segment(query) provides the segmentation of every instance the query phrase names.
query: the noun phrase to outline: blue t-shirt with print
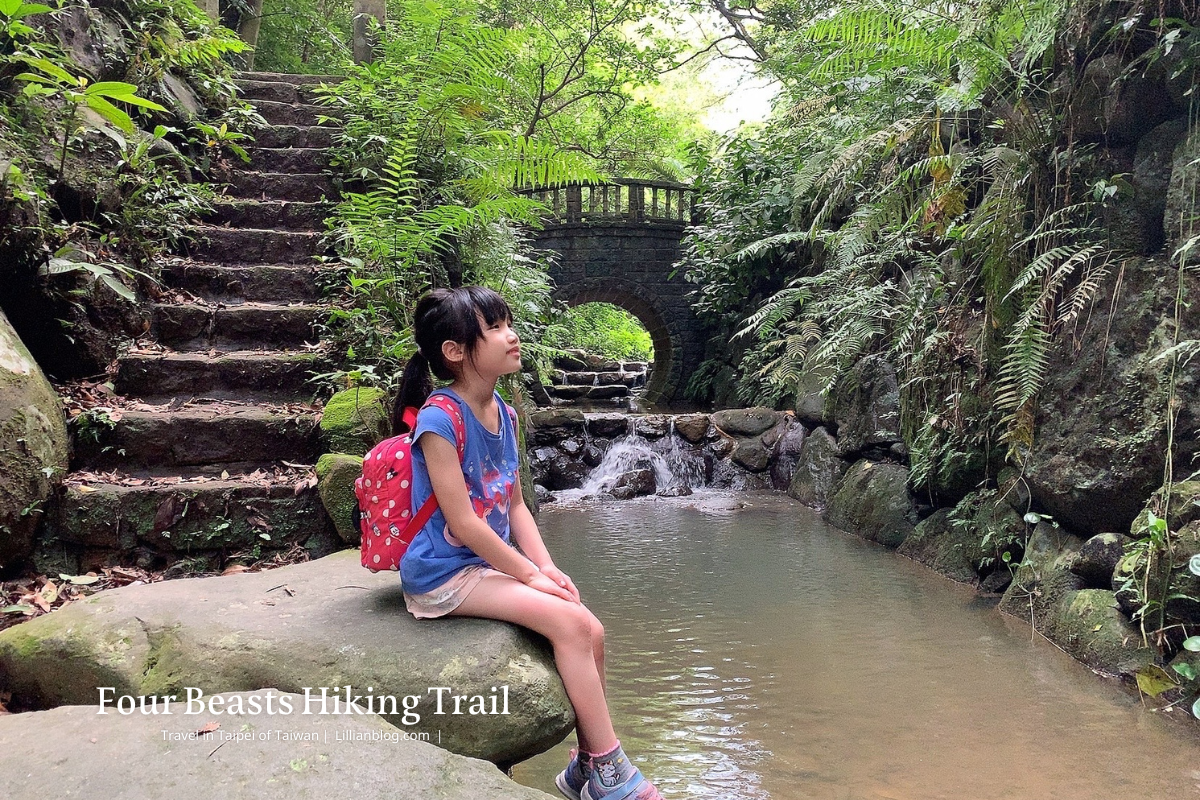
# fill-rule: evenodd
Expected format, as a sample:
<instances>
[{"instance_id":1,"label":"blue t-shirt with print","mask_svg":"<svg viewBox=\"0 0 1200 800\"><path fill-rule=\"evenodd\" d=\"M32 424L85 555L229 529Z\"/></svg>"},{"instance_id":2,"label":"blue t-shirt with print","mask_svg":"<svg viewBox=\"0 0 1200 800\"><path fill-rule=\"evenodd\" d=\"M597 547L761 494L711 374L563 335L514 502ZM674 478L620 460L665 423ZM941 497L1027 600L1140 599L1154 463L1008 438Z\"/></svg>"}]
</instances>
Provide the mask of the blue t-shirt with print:
<instances>
[{"instance_id":1,"label":"blue t-shirt with print","mask_svg":"<svg viewBox=\"0 0 1200 800\"><path fill-rule=\"evenodd\" d=\"M491 433L477 419L466 402L448 388L437 391L452 398L462 414L466 436L462 468L471 503L477 516L484 520L506 542L510 542L509 505L517 481L518 452L511 410L496 393L495 397L501 411L499 433ZM462 543L449 531L443 512L438 508L425 526L414 538L400 563L400 573L404 590L411 594L421 594L435 589L468 565L487 563ZM414 515L432 492L426 462L420 446L420 437L428 431L455 445L454 425L446 412L434 406L426 406L419 412L413 438L412 456L413 465L412 511Z\"/></svg>"}]
</instances>

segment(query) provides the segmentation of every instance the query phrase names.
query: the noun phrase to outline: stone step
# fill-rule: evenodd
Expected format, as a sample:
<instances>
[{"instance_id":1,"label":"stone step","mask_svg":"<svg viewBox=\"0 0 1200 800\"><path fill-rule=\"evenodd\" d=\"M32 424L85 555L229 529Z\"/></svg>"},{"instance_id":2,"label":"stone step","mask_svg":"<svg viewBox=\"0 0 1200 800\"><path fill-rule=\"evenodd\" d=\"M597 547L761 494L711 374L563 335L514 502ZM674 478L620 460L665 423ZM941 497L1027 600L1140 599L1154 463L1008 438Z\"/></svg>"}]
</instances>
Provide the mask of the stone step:
<instances>
[{"instance_id":1,"label":"stone step","mask_svg":"<svg viewBox=\"0 0 1200 800\"><path fill-rule=\"evenodd\" d=\"M282 148L252 147L247 151L251 159L248 166L252 170L275 173L320 173L329 167L329 152L323 148Z\"/></svg>"},{"instance_id":2,"label":"stone step","mask_svg":"<svg viewBox=\"0 0 1200 800\"><path fill-rule=\"evenodd\" d=\"M78 475L67 475L63 501L48 521L49 535L34 558L46 566L61 564L72 572L94 569L114 563L136 563L156 570L181 558L219 554L224 558L239 553L263 555L299 544L318 556L342 546L316 491L296 492L294 480L268 482L248 476L232 476L224 480L189 471L176 476L184 480L172 483L151 482L138 486L93 481L80 483Z\"/></svg>"},{"instance_id":3,"label":"stone step","mask_svg":"<svg viewBox=\"0 0 1200 800\"><path fill-rule=\"evenodd\" d=\"M281 461L313 463L319 455L318 412L290 413L265 407L216 405L211 407L183 408L176 411L123 411L112 429L101 427L98 442L92 437L76 437L74 463L77 469L100 471L162 470L205 465L222 465L231 473L255 465Z\"/></svg>"},{"instance_id":4,"label":"stone step","mask_svg":"<svg viewBox=\"0 0 1200 800\"><path fill-rule=\"evenodd\" d=\"M337 128L329 126L307 126L282 125L260 128L255 133L254 146L268 148L291 147L324 148L333 146Z\"/></svg>"},{"instance_id":5,"label":"stone step","mask_svg":"<svg viewBox=\"0 0 1200 800\"><path fill-rule=\"evenodd\" d=\"M240 71L235 74L235 81L247 81L287 83L300 86L324 83L336 84L345 80L344 76L331 75L282 73L255 71Z\"/></svg>"},{"instance_id":6,"label":"stone step","mask_svg":"<svg viewBox=\"0 0 1200 800\"><path fill-rule=\"evenodd\" d=\"M234 172L229 179L227 192L230 197L238 198L306 202L315 202L326 198L336 199L338 195L332 176L324 174L295 174L248 172Z\"/></svg>"},{"instance_id":7,"label":"stone step","mask_svg":"<svg viewBox=\"0 0 1200 800\"><path fill-rule=\"evenodd\" d=\"M255 109L269 125L319 126L321 117L336 117L335 110L321 106L301 103L284 103L267 100L251 100Z\"/></svg>"},{"instance_id":8,"label":"stone step","mask_svg":"<svg viewBox=\"0 0 1200 800\"><path fill-rule=\"evenodd\" d=\"M548 387L549 392L558 399L569 400L587 399L592 400L603 400L629 396L630 392L629 386L621 385L597 386L569 385L556 385Z\"/></svg>"},{"instance_id":9,"label":"stone step","mask_svg":"<svg viewBox=\"0 0 1200 800\"><path fill-rule=\"evenodd\" d=\"M239 78L235 80L240 97L245 100L258 101L262 100L285 103L311 103L316 95L316 88L322 84L318 82L295 83L277 80L243 79Z\"/></svg>"},{"instance_id":10,"label":"stone step","mask_svg":"<svg viewBox=\"0 0 1200 800\"><path fill-rule=\"evenodd\" d=\"M196 226L188 230L194 238L187 248L190 257L200 260L224 263L288 263L311 262L314 256L325 253L326 248L322 246L323 233L308 231L290 231L246 228L226 228L207 226Z\"/></svg>"},{"instance_id":11,"label":"stone step","mask_svg":"<svg viewBox=\"0 0 1200 800\"><path fill-rule=\"evenodd\" d=\"M118 370L114 381L115 391L122 396L139 398L148 402L162 402L170 399L203 397L247 401L283 401L306 400L319 393L309 379L313 373L327 372L332 368L323 353L265 351L261 352L243 352L214 356L198 353L130 354L118 358Z\"/></svg>"},{"instance_id":12,"label":"stone step","mask_svg":"<svg viewBox=\"0 0 1200 800\"><path fill-rule=\"evenodd\" d=\"M330 209L329 203L315 202L298 202L282 200L237 200L213 203L213 214L206 220L214 224L247 228L301 230L324 230L324 221Z\"/></svg>"},{"instance_id":13,"label":"stone step","mask_svg":"<svg viewBox=\"0 0 1200 800\"><path fill-rule=\"evenodd\" d=\"M180 351L196 351L217 348L224 350L248 350L266 347L295 348L319 341L313 325L328 318L328 309L319 305L284 305L253 302L231 306L194 304L153 304L154 331L158 342Z\"/></svg>"},{"instance_id":14,"label":"stone step","mask_svg":"<svg viewBox=\"0 0 1200 800\"><path fill-rule=\"evenodd\" d=\"M162 272L162 279L167 286L185 290L206 299L229 303L263 301L309 301L317 299L322 295L316 281L321 269L314 265L229 265L182 261L168 264Z\"/></svg>"}]
</instances>

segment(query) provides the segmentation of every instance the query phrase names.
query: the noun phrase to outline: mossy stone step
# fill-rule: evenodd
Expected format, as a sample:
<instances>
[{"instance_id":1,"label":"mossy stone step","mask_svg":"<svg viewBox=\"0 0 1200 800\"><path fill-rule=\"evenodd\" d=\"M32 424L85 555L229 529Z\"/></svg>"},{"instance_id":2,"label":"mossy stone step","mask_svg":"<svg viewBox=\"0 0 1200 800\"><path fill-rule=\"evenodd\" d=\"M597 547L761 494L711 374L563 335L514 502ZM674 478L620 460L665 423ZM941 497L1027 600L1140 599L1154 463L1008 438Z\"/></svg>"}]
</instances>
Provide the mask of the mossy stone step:
<instances>
[{"instance_id":1,"label":"mossy stone step","mask_svg":"<svg viewBox=\"0 0 1200 800\"><path fill-rule=\"evenodd\" d=\"M270 301L298 302L316 300L321 295L316 281L321 269L314 265L228 265L186 261L179 261L169 265L163 270L162 279L167 286L186 290L205 299L225 302Z\"/></svg>"},{"instance_id":2,"label":"mossy stone step","mask_svg":"<svg viewBox=\"0 0 1200 800\"><path fill-rule=\"evenodd\" d=\"M325 148L281 148L253 147L248 149L250 160L248 167L256 171L282 173L319 173L329 167L329 155Z\"/></svg>"},{"instance_id":3,"label":"mossy stone step","mask_svg":"<svg viewBox=\"0 0 1200 800\"><path fill-rule=\"evenodd\" d=\"M323 234L319 232L195 226L187 231L194 239L187 247L190 256L200 260L224 263L286 263L311 262L314 256L324 253L326 249L322 243Z\"/></svg>"},{"instance_id":4,"label":"mossy stone step","mask_svg":"<svg viewBox=\"0 0 1200 800\"><path fill-rule=\"evenodd\" d=\"M139 563L155 569L190 557L199 568L218 569L221 557L240 552L263 555L300 545L316 558L344 547L315 490L296 493L293 482L264 484L244 476L221 480L194 481L195 475L181 473L183 483L134 486L91 482L77 485L68 474L64 500L47 521L48 534L34 555L35 564L41 571L62 572L96 569L110 563Z\"/></svg>"},{"instance_id":5,"label":"mossy stone step","mask_svg":"<svg viewBox=\"0 0 1200 800\"><path fill-rule=\"evenodd\" d=\"M186 408L175 411L124 411L112 429L100 427L96 436L77 436L74 462L77 468L98 471L184 468L207 465L221 465L231 472L284 460L295 463L313 463L318 455L318 413L290 413L262 407L245 406L241 407Z\"/></svg>"},{"instance_id":6,"label":"mossy stone step","mask_svg":"<svg viewBox=\"0 0 1200 800\"><path fill-rule=\"evenodd\" d=\"M322 230L330 207L328 203L287 201L237 200L213 203L213 212L207 219L214 224L257 229Z\"/></svg>"},{"instance_id":7,"label":"mossy stone step","mask_svg":"<svg viewBox=\"0 0 1200 800\"><path fill-rule=\"evenodd\" d=\"M268 100L251 100L254 107L267 123L273 125L314 126L320 124L320 117L335 117L337 112L333 109L311 104L276 102Z\"/></svg>"},{"instance_id":8,"label":"mossy stone step","mask_svg":"<svg viewBox=\"0 0 1200 800\"><path fill-rule=\"evenodd\" d=\"M242 99L254 101L263 100L286 103L307 103L313 100L316 88L321 85L320 82L302 83L287 82L278 80L236 79L235 83Z\"/></svg>"},{"instance_id":9,"label":"mossy stone step","mask_svg":"<svg viewBox=\"0 0 1200 800\"><path fill-rule=\"evenodd\" d=\"M120 357L114 385L116 393L128 397L138 397L149 402L178 398L208 397L220 399L283 401L310 399L316 392L309 379L313 373L328 371L332 367L323 354L304 352L242 352L216 356L194 353L170 353L159 355L133 354Z\"/></svg>"},{"instance_id":10,"label":"mossy stone step","mask_svg":"<svg viewBox=\"0 0 1200 800\"><path fill-rule=\"evenodd\" d=\"M327 126L314 126L280 125L261 128L255 132L254 145L260 147L272 148L283 147L332 147L337 128Z\"/></svg>"},{"instance_id":11,"label":"mossy stone step","mask_svg":"<svg viewBox=\"0 0 1200 800\"><path fill-rule=\"evenodd\" d=\"M157 304L153 305L154 331L160 343L185 351L207 350L211 348L230 349L261 349L265 347L297 347L318 342L319 338L314 331L314 325L328 316L328 309L318 305L283 305L259 303L245 303L230 307L211 306L196 304Z\"/></svg>"},{"instance_id":12,"label":"mossy stone step","mask_svg":"<svg viewBox=\"0 0 1200 800\"><path fill-rule=\"evenodd\" d=\"M269 82L278 82L299 85L310 85L324 83L339 83L344 80L344 76L332 75L283 73L257 71L242 71L235 73L235 82L246 81Z\"/></svg>"},{"instance_id":13,"label":"mossy stone step","mask_svg":"<svg viewBox=\"0 0 1200 800\"><path fill-rule=\"evenodd\" d=\"M310 202L337 198L339 193L335 187L332 176L318 173L293 174L281 173L245 172L234 172L229 179L227 192L230 197L237 198Z\"/></svg>"}]
</instances>

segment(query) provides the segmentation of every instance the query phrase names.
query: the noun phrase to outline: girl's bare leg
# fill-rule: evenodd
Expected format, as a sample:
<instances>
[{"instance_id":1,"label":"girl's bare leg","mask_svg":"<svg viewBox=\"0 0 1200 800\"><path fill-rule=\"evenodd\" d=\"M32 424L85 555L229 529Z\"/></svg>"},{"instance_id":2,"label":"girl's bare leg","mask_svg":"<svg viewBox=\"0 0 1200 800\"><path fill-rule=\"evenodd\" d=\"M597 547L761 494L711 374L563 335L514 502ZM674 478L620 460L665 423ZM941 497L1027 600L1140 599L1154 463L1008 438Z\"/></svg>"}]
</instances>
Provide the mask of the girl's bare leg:
<instances>
[{"instance_id":1,"label":"girl's bare leg","mask_svg":"<svg viewBox=\"0 0 1200 800\"><path fill-rule=\"evenodd\" d=\"M606 703L603 673L603 628L587 607L535 590L506 574L497 572L486 575L451 615L494 619L519 624L547 637L551 642L557 667L576 715L580 747L588 752L603 753L616 746L617 740Z\"/></svg>"}]
</instances>

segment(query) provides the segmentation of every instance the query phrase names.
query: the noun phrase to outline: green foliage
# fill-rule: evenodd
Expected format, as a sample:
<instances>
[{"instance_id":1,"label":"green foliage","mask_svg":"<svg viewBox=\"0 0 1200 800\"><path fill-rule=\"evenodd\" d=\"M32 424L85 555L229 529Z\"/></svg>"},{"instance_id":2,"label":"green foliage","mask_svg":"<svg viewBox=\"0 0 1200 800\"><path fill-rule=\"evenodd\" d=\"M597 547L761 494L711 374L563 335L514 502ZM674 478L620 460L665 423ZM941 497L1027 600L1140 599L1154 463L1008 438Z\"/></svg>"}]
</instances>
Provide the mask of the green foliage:
<instances>
[{"instance_id":1,"label":"green foliage","mask_svg":"<svg viewBox=\"0 0 1200 800\"><path fill-rule=\"evenodd\" d=\"M1056 111L1064 101L1049 91L1067 8L1064 3L1003 0L897 5L886 0L864 0L782 20L782 5L767 12L756 52L785 86L772 123L729 140L700 176L705 221L690 231L684 264L698 310L748 349L724 354L739 367L738 392L742 398L787 394L815 372L828 392L864 353L885 352L901 377L901 421L916 485L934 483L1002 443L1017 462L1028 450L1052 341L1084 315L1108 273L1111 250L1097 219L1111 192L1096 192L1091 151L1064 136ZM1134 36L1130 25L1114 35Z\"/></svg>"},{"instance_id":2,"label":"green foliage","mask_svg":"<svg viewBox=\"0 0 1200 800\"><path fill-rule=\"evenodd\" d=\"M262 20L255 52L255 70L303 74L341 74L349 65L352 30L353 3L346 0L265 0L262 7Z\"/></svg>"},{"instance_id":3,"label":"green foliage","mask_svg":"<svg viewBox=\"0 0 1200 800\"><path fill-rule=\"evenodd\" d=\"M484 283L504 293L518 317L519 332L528 343L548 312L550 289L539 262L514 224L538 224L542 206L513 189L578 180L594 180L600 177L578 154L562 153L549 142L514 135L504 127L510 83L504 67L514 56L515 39L509 32L485 26L451 3L411 2L383 30L380 57L372 64L353 68L345 81L324 91L321 101L337 109L343 123L333 155L335 164L365 189L346 192L335 211L333 236L343 253L344 304L334 312L331 328L350 363L388 363L391 371L412 352L408 315L416 298L430 287L469 282ZM549 354L535 345L525 349L535 357Z\"/></svg>"},{"instance_id":4,"label":"green foliage","mask_svg":"<svg viewBox=\"0 0 1200 800\"><path fill-rule=\"evenodd\" d=\"M590 353L618 360L650 361L653 357L653 345L650 335L635 316L608 303L587 303L564 310L547 328L542 340L547 346L561 349L580 348Z\"/></svg>"}]
</instances>

